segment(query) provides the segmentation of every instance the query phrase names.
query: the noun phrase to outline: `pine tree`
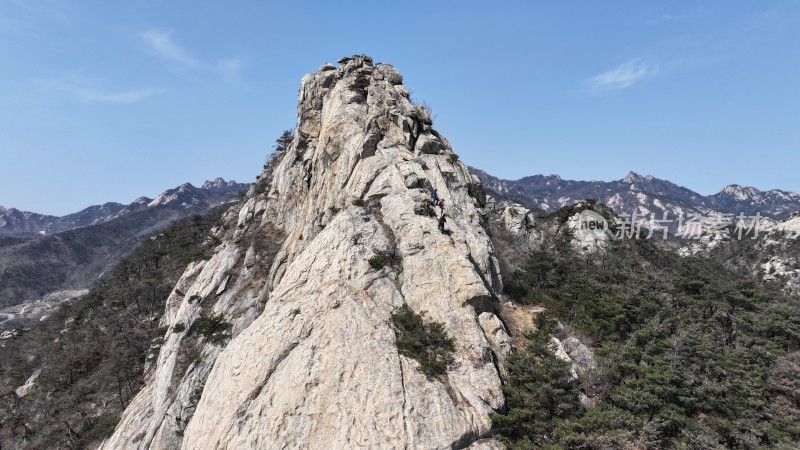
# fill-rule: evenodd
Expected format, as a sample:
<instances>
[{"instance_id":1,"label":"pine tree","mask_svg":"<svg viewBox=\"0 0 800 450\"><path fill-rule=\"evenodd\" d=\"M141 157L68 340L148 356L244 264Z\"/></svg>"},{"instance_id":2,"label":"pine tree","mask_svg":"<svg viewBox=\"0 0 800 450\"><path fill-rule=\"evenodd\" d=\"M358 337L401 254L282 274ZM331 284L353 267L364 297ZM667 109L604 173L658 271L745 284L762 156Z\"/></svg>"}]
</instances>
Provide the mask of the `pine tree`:
<instances>
[{"instance_id":1,"label":"pine tree","mask_svg":"<svg viewBox=\"0 0 800 450\"><path fill-rule=\"evenodd\" d=\"M274 147L276 153L279 153L285 151L291 143L293 139L294 135L293 131L288 129L283 131L279 138L276 141Z\"/></svg>"}]
</instances>

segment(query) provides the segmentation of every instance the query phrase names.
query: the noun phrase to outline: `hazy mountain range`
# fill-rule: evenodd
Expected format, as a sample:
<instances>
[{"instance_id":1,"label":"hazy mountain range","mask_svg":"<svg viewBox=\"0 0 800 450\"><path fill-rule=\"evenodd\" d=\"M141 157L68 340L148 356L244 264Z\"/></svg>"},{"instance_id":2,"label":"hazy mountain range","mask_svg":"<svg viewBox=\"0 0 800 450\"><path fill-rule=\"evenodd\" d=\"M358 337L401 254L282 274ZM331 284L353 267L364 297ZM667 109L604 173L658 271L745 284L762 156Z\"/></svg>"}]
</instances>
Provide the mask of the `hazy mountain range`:
<instances>
[{"instance_id":1,"label":"hazy mountain range","mask_svg":"<svg viewBox=\"0 0 800 450\"><path fill-rule=\"evenodd\" d=\"M166 191L153 199L142 196L127 205L113 202L90 206L78 212L60 217L29 212L0 206L0 235L41 234L48 235L84 226L101 224L128 214L141 211L161 205L188 207L201 205L211 207L237 199L239 192L247 188L246 184L238 183L232 180L228 181L221 178L204 182L199 188L187 183Z\"/></svg>"},{"instance_id":2,"label":"hazy mountain range","mask_svg":"<svg viewBox=\"0 0 800 450\"><path fill-rule=\"evenodd\" d=\"M754 215L759 212L762 216L780 220L788 218L793 212L800 211L800 194L779 190L762 191L755 188L733 184L725 187L718 193L706 196L675 184L649 175L644 176L631 172L622 179L613 181L585 181L565 180L557 175L534 175L515 180L506 180L495 177L479 169L470 168L487 189L536 210L552 211L585 199L594 199L609 206L619 215L635 213L648 215L654 212L659 219L666 212L671 219L681 214L712 214L717 213Z\"/></svg>"},{"instance_id":3,"label":"hazy mountain range","mask_svg":"<svg viewBox=\"0 0 800 450\"><path fill-rule=\"evenodd\" d=\"M237 201L247 185L218 179L206 182L199 188L187 183L165 191L154 199L141 197L126 205L111 203L89 207L79 212L61 217L50 216L10 209L0 209L0 307L0 327L8 326L3 322L15 318L25 321L49 311L50 307L76 294L72 291L88 288L120 260L151 234L184 217L207 213L218 206Z\"/></svg>"}]
</instances>

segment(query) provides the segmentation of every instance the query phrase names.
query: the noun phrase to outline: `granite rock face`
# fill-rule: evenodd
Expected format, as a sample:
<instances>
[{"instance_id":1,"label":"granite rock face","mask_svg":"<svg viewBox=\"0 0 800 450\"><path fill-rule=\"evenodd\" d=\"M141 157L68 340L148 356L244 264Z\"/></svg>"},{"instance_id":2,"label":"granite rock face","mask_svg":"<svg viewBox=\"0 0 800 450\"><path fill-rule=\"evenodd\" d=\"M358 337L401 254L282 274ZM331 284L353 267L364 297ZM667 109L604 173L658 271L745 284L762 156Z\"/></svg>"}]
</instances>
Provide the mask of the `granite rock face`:
<instances>
[{"instance_id":1,"label":"granite rock face","mask_svg":"<svg viewBox=\"0 0 800 450\"><path fill-rule=\"evenodd\" d=\"M487 437L491 427L490 414L504 406L497 362L504 360L510 346L508 334L491 306L502 286L495 251L484 227L486 199L479 182L455 156L447 140L436 131L425 108L412 104L399 72L387 64L374 65L368 56L341 58L338 67L328 64L303 78L299 93L298 122L292 145L272 159L238 206L228 212L214 236L221 241L213 258L191 265L168 299L163 324L186 323L186 330L169 333L153 363L147 385L129 406L115 432L101 448L442 448L501 448ZM399 354L390 315L404 304L442 325L455 342L453 360L442 377L428 378L418 370L419 362ZM189 365L181 355L192 338L190 324L210 314L219 314L230 324L228 340L203 342ZM420 213L420 206L433 187L444 200L445 231L438 229L439 207L434 216ZM273 252L264 250L264 236L280 236ZM374 264L374 256L395 254L387 265ZM526 221L511 217L509 225L519 227Z\"/></svg>"}]
</instances>

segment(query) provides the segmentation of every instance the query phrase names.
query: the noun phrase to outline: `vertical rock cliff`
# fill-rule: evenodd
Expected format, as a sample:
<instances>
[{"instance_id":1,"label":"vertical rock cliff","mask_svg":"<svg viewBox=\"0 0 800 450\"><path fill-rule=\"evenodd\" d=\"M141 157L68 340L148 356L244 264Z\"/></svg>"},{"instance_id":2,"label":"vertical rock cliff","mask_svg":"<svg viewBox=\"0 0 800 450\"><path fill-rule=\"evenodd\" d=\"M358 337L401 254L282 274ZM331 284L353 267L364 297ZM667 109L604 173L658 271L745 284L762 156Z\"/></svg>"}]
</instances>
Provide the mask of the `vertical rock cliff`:
<instances>
[{"instance_id":1,"label":"vertical rock cliff","mask_svg":"<svg viewBox=\"0 0 800 450\"><path fill-rule=\"evenodd\" d=\"M485 196L477 179L458 161L446 139L433 129L428 111L412 103L400 75L391 65L373 63L367 56L340 59L338 67L328 64L303 78L299 93L297 126L292 144L272 159L239 206L228 212L211 239L220 241L212 258L191 265L168 299L162 325L174 327L165 336L150 369L147 385L127 408L118 427L101 448L203 449L208 448L494 448L498 443L484 439L491 427L490 414L504 405L496 361L507 352L508 337L491 304L501 286L497 260L485 227ZM419 371L419 362L399 354L390 317L404 304L442 325L455 342L455 352L444 376L428 378ZM437 219L421 213L419 206L433 186L445 200L446 232L437 230ZM371 257L393 253L395 264L370 264ZM198 324L217 324L204 337L198 334Z\"/></svg>"}]
</instances>

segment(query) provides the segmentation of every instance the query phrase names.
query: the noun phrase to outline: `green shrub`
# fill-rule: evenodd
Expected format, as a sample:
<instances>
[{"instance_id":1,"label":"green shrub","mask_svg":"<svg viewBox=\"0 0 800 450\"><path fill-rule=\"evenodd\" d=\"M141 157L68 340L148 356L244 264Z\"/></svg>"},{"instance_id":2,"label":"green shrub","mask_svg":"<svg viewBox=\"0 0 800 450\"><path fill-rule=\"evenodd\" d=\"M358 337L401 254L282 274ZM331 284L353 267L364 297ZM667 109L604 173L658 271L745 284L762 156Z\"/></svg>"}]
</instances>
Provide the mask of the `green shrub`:
<instances>
[{"instance_id":1,"label":"green shrub","mask_svg":"<svg viewBox=\"0 0 800 450\"><path fill-rule=\"evenodd\" d=\"M198 318L193 324L190 330L190 334L196 334L205 337L209 342L216 343L220 342L230 337L225 331L230 327L230 323L226 322L222 314L221 314Z\"/></svg>"},{"instance_id":2,"label":"green shrub","mask_svg":"<svg viewBox=\"0 0 800 450\"><path fill-rule=\"evenodd\" d=\"M151 344L151 349L154 347L160 347L164 342L167 333L169 332L170 328L169 326L162 326L157 329L152 333Z\"/></svg>"},{"instance_id":3,"label":"green shrub","mask_svg":"<svg viewBox=\"0 0 800 450\"><path fill-rule=\"evenodd\" d=\"M353 205L359 207L363 207L367 204L366 203L363 199L357 198L359 199L354 199L352 202Z\"/></svg>"},{"instance_id":4,"label":"green shrub","mask_svg":"<svg viewBox=\"0 0 800 450\"><path fill-rule=\"evenodd\" d=\"M448 160L450 163L454 163L458 161L459 160L459 156L457 154L453 153L448 156Z\"/></svg>"},{"instance_id":5,"label":"green shrub","mask_svg":"<svg viewBox=\"0 0 800 450\"><path fill-rule=\"evenodd\" d=\"M391 315L391 321L396 333L396 344L400 354L414 359L420 363L420 371L428 377L434 377L445 373L448 365L452 359L452 353L455 349L454 342L445 332L443 324L436 322L425 322L423 315L417 314L405 304Z\"/></svg>"},{"instance_id":6,"label":"green shrub","mask_svg":"<svg viewBox=\"0 0 800 450\"><path fill-rule=\"evenodd\" d=\"M186 326L182 323L180 322L173 325L172 330L173 333L179 333L185 330Z\"/></svg>"},{"instance_id":7,"label":"green shrub","mask_svg":"<svg viewBox=\"0 0 800 450\"><path fill-rule=\"evenodd\" d=\"M400 259L395 250L376 250L375 255L369 259L369 263L372 268L376 270L379 270L387 266L391 266L399 263Z\"/></svg>"},{"instance_id":8,"label":"green shrub","mask_svg":"<svg viewBox=\"0 0 800 450\"><path fill-rule=\"evenodd\" d=\"M120 416L112 416L103 418L96 422L89 432L92 437L98 439L103 439L108 437L112 435L118 423L120 422L121 418Z\"/></svg>"},{"instance_id":9,"label":"green shrub","mask_svg":"<svg viewBox=\"0 0 800 450\"><path fill-rule=\"evenodd\" d=\"M572 215L578 214L586 210L593 210L592 206L587 203L576 203L576 204L564 206L553 212L544 216L546 218L555 218L559 223L563 224L567 222Z\"/></svg>"}]
</instances>

